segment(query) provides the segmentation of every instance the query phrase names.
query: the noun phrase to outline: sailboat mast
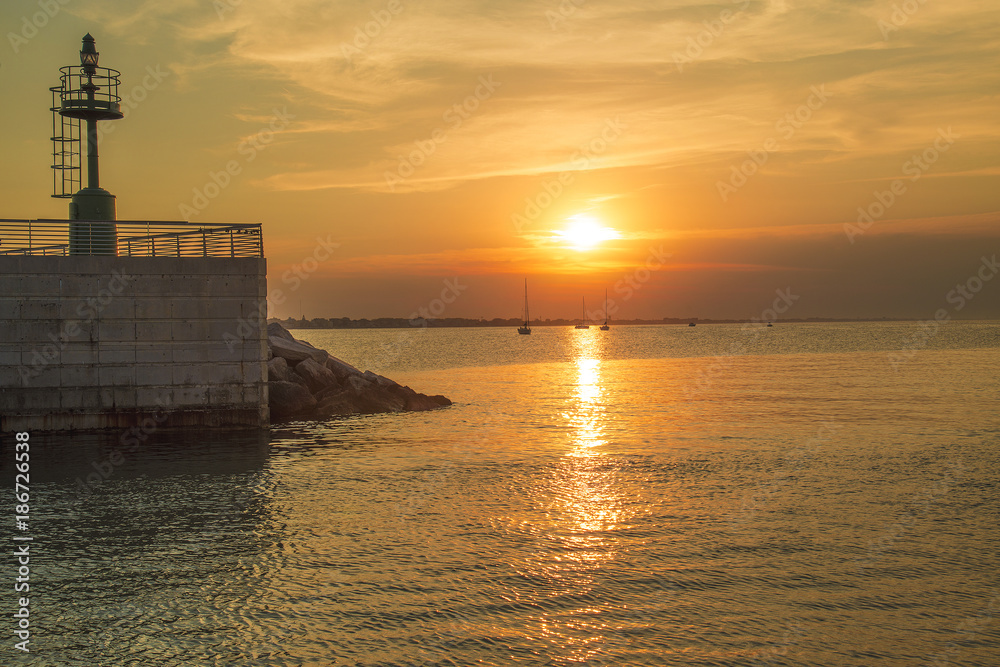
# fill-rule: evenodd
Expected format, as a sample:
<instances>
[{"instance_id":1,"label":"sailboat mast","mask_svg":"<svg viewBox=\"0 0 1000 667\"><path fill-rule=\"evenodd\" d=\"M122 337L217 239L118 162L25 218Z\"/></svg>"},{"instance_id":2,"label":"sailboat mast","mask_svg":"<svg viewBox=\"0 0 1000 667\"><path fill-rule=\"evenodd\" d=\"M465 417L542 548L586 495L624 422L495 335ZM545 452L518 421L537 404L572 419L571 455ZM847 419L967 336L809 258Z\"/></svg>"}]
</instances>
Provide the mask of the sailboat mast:
<instances>
[{"instance_id":1,"label":"sailboat mast","mask_svg":"<svg viewBox=\"0 0 1000 667\"><path fill-rule=\"evenodd\" d=\"M525 299L525 326L527 326L530 320L529 315L527 293L526 278L525 280L525 285L524 289Z\"/></svg>"}]
</instances>

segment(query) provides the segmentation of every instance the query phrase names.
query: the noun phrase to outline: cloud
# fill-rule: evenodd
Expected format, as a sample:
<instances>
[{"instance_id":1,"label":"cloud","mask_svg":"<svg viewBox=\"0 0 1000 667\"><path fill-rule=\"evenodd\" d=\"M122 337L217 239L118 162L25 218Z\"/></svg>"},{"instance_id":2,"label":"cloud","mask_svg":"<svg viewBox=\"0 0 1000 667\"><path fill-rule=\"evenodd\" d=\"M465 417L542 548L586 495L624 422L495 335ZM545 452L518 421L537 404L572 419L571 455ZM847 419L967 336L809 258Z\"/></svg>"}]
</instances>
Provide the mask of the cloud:
<instances>
[{"instance_id":1,"label":"cloud","mask_svg":"<svg viewBox=\"0 0 1000 667\"><path fill-rule=\"evenodd\" d=\"M499 7L477 0L450 2L331 2L327 0L288 0L281 2L219 0L226 10L187 0L177 3L108 4L84 10L92 18L108 21L112 30L139 40L154 30L170 32L179 43L222 41L224 51L179 62L174 69L182 78L221 68L234 72L270 70L269 80L284 83L298 108L308 108L295 132L316 136L302 148L330 142L342 150L328 153L323 168L305 166L267 174L262 183L279 190L352 189L396 192L441 190L471 180L562 171L609 118L621 118L630 129L589 168L649 167L702 161L705 155L745 152L776 132L775 125L805 102L812 86L826 84L832 99L785 147L812 161L854 162L919 146L929 125L958 124L970 135L999 139L985 92L1000 82L994 26L1000 12L985 0L924 4L885 40L878 21L893 20L893 3L696 2L661 3L631 0L613 4L514 1ZM378 185L435 130L447 132L447 139L398 190ZM456 125L446 117L474 95L481 76L492 76L502 84Z\"/></svg>"},{"instance_id":2,"label":"cloud","mask_svg":"<svg viewBox=\"0 0 1000 667\"><path fill-rule=\"evenodd\" d=\"M101 27L99 45L134 73L162 61L172 78L127 119L109 147L106 174L122 202L165 202L153 217L167 216L234 156L241 140L260 130L276 105L286 105L296 120L215 199L206 217L261 220L282 232L267 245L278 268L287 240L323 225L365 246L337 270L368 276L383 270L387 281L449 268L491 276L532 269L578 280L587 269L612 275L642 262L642 242L676 244L675 282L690 279L726 291L793 271L838 275L829 281L868 298L851 263L863 255L867 279L886 279L900 291L927 280L904 266L941 243L954 244L953 275L973 239L993 243L1000 204L1000 128L995 121L996 91L1000 89L1000 9L994 0L916 3L917 10L901 16L897 0L715 0L623 0L613 3L514 0L501 4L484 0L234 0L110 1L66 4L67 15ZM850 250L841 229L947 126L962 137ZM532 244L570 215L587 211L605 215L625 242L596 261ZM742 188L724 202L716 185L771 140L778 146ZM528 224L520 237L511 222L560 174L570 175L563 193ZM8 187L11 202L47 185L45 169L33 184L27 177ZM37 143L10 144L12 164L40 154ZM9 125L28 128L32 119L17 104L2 112ZM829 100L809 106L816 87L825 87ZM4 71L41 67L22 58ZM10 3L0 10L19 22L21 12ZM499 83L485 96L482 77ZM37 137L49 137L41 117ZM740 276L729 284L713 275ZM34 45L55 37L51 28ZM909 240L926 239L919 252Z\"/></svg>"}]
</instances>

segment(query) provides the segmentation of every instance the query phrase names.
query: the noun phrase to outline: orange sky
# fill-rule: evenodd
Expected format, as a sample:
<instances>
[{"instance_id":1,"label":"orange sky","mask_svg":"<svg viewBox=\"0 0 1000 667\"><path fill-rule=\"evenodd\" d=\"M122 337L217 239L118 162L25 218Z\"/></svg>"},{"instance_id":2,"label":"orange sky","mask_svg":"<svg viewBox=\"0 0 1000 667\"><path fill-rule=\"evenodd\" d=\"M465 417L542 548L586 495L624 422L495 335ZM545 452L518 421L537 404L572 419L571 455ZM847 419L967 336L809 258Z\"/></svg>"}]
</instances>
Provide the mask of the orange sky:
<instances>
[{"instance_id":1,"label":"orange sky","mask_svg":"<svg viewBox=\"0 0 1000 667\"><path fill-rule=\"evenodd\" d=\"M955 317L1000 317L1000 280L992 281L991 257L1000 253L1000 8L994 0L935 2L676 2L569 0L542 2L237 0L8 2L1 7L0 75L5 87L3 217L66 217L66 201L51 199L49 92L61 65L76 64L82 34L94 33L103 66L121 69L127 117L102 126L102 185L117 196L120 219L261 222L264 228L274 315L318 317L410 316L459 284L442 317L518 317L526 275L535 316L576 317L581 296L597 306L607 288L618 317L755 317L771 307L779 290L797 296L786 317L931 317L942 307ZM588 250L577 249L558 231L584 218L618 233Z\"/></svg>"}]
</instances>

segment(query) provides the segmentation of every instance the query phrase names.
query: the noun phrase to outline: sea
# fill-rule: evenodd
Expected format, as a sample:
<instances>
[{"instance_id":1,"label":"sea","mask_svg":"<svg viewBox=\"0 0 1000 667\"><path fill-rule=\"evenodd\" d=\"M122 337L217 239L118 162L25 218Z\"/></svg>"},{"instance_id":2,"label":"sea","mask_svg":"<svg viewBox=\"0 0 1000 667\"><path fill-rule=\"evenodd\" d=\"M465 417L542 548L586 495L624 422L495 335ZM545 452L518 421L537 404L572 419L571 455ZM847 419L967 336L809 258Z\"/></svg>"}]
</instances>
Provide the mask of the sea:
<instances>
[{"instance_id":1,"label":"sea","mask_svg":"<svg viewBox=\"0 0 1000 667\"><path fill-rule=\"evenodd\" d=\"M361 416L277 425L269 433L162 429L151 421L139 430L97 434L32 434L30 527L30 593L15 594L14 529L5 528L2 665L171 666L637 665L996 666L1000 656L1000 321L952 321L624 326L586 330L538 326L529 337L507 328L300 330L291 333L363 369L370 369L423 392L451 397L453 406L429 412ZM16 596L30 596L30 654L15 649ZM2 437L3 485L13 487L13 439Z\"/></svg>"}]
</instances>

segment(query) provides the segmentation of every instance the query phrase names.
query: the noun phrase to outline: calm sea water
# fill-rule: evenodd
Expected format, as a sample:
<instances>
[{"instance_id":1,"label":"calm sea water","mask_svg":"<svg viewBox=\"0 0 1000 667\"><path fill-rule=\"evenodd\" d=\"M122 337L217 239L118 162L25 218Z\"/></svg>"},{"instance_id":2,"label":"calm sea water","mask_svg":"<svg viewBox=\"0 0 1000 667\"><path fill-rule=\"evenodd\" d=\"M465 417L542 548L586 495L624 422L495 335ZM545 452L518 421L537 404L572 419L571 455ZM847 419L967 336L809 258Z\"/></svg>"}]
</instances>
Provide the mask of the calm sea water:
<instances>
[{"instance_id":1,"label":"calm sea water","mask_svg":"<svg viewBox=\"0 0 1000 667\"><path fill-rule=\"evenodd\" d=\"M610 331L539 328L528 338L507 329L304 331L294 333L358 365L455 401L447 410L286 425L262 436L216 432L153 432L140 444L119 434L34 436L32 468L32 655L15 656L9 631L1 664L116 665L996 665L1000 651L1000 322L950 322L931 332L914 323L782 325L753 331L734 325L686 327L615 327ZM12 442L4 437L1 464L6 485L11 476ZM107 475L88 495L79 484L101 470ZM5 619L14 611L11 592L2 598Z\"/></svg>"}]
</instances>

